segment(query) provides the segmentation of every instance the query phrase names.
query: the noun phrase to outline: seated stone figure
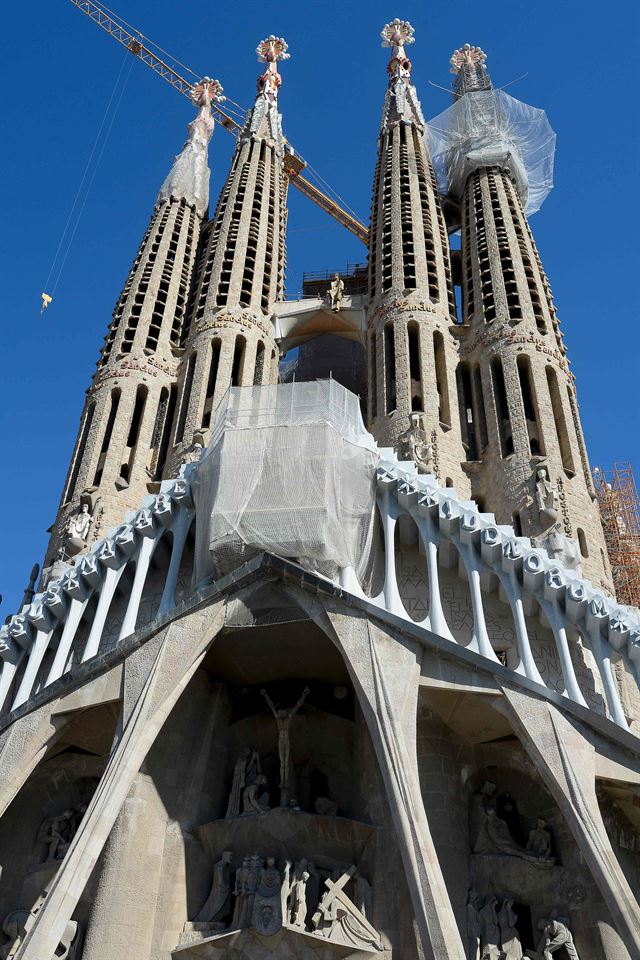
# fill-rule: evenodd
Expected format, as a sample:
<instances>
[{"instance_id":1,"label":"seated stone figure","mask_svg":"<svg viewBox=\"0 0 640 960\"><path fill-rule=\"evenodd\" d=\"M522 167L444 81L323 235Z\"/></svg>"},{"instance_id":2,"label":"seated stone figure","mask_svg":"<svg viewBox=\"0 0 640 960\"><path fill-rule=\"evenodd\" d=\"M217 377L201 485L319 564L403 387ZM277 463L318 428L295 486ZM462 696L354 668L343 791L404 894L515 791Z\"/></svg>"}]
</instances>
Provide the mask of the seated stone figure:
<instances>
[{"instance_id":1,"label":"seated stone figure","mask_svg":"<svg viewBox=\"0 0 640 960\"><path fill-rule=\"evenodd\" d=\"M555 862L555 858L548 856L540 856L518 845L512 837L507 824L497 816L496 808L488 805L484 811L484 816L480 824L479 832L472 851L477 854L499 854L507 856L518 857L540 866L552 866Z\"/></svg>"}]
</instances>

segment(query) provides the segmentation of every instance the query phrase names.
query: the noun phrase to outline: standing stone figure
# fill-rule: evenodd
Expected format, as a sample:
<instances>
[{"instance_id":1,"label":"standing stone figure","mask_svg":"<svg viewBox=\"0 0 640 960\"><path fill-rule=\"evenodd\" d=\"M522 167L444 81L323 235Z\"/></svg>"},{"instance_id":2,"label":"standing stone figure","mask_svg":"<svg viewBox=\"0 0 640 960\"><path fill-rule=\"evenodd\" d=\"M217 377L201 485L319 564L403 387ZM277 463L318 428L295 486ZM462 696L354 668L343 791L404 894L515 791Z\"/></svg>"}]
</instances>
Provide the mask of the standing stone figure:
<instances>
[{"instance_id":1,"label":"standing stone figure","mask_svg":"<svg viewBox=\"0 0 640 960\"><path fill-rule=\"evenodd\" d=\"M229 851L223 851L220 859L214 866L212 887L208 897L195 919L198 922L212 923L227 920L230 911L231 901L231 865L233 854Z\"/></svg>"},{"instance_id":2,"label":"standing stone figure","mask_svg":"<svg viewBox=\"0 0 640 960\"><path fill-rule=\"evenodd\" d=\"M543 858L551 857L551 835L546 825L546 821L542 818L538 818L536 822L536 827L529 832L526 849L531 853L538 857Z\"/></svg>"},{"instance_id":3,"label":"standing stone figure","mask_svg":"<svg viewBox=\"0 0 640 960\"><path fill-rule=\"evenodd\" d=\"M481 945L481 960L499 960L500 956L500 932L496 908L498 902L495 896L491 896L480 910L479 914Z\"/></svg>"},{"instance_id":4,"label":"standing stone figure","mask_svg":"<svg viewBox=\"0 0 640 960\"><path fill-rule=\"evenodd\" d=\"M340 277L339 273L336 272L332 281L331 282L328 292L331 308L334 312L338 312L340 310L341 304L344 294L344 282Z\"/></svg>"},{"instance_id":5,"label":"standing stone figure","mask_svg":"<svg viewBox=\"0 0 640 960\"><path fill-rule=\"evenodd\" d=\"M466 909L467 939L467 956L468 960L479 960L480 956L480 925L479 912L480 898L472 887L469 891Z\"/></svg>"},{"instance_id":6,"label":"standing stone figure","mask_svg":"<svg viewBox=\"0 0 640 960\"><path fill-rule=\"evenodd\" d=\"M513 908L513 898L509 897L503 901L498 914L498 920L500 931L502 954L502 960L522 960L522 948L518 932L516 928L517 916Z\"/></svg>"},{"instance_id":7,"label":"standing stone figure","mask_svg":"<svg viewBox=\"0 0 640 960\"><path fill-rule=\"evenodd\" d=\"M89 510L89 505L85 502L81 507L80 512L71 517L68 524L67 531L69 539L79 541L83 544L87 542L88 535L93 518Z\"/></svg>"},{"instance_id":8,"label":"standing stone figure","mask_svg":"<svg viewBox=\"0 0 640 960\"><path fill-rule=\"evenodd\" d=\"M557 489L550 479L547 466L540 466L537 471L536 478L535 498L540 520L544 529L557 521L557 500L558 496Z\"/></svg>"},{"instance_id":9,"label":"standing stone figure","mask_svg":"<svg viewBox=\"0 0 640 960\"><path fill-rule=\"evenodd\" d=\"M271 710L276 721L278 736L278 746L280 765L280 807L288 806L289 797L290 745L290 737L289 730L291 721L304 702L310 691L308 687L305 687L301 696L295 706L289 710L277 709L266 691L262 688L261 693Z\"/></svg>"},{"instance_id":10,"label":"standing stone figure","mask_svg":"<svg viewBox=\"0 0 640 960\"><path fill-rule=\"evenodd\" d=\"M250 858L247 856L243 858L242 864L236 871L234 889L235 902L232 923L232 929L237 930L243 927L243 921L246 915L246 906L248 874L250 865Z\"/></svg>"},{"instance_id":11,"label":"standing stone figure","mask_svg":"<svg viewBox=\"0 0 640 960\"><path fill-rule=\"evenodd\" d=\"M568 928L562 921L551 919L540 922L539 927L543 927L543 937L538 948L538 953L542 954L545 960L554 960L553 955L564 948L566 956L573 960L579 960L578 954L575 947L571 933Z\"/></svg>"},{"instance_id":12,"label":"standing stone figure","mask_svg":"<svg viewBox=\"0 0 640 960\"><path fill-rule=\"evenodd\" d=\"M306 885L310 875L305 869L294 881L291 888L291 924L304 929L307 915L306 890Z\"/></svg>"},{"instance_id":13,"label":"standing stone figure","mask_svg":"<svg viewBox=\"0 0 640 960\"><path fill-rule=\"evenodd\" d=\"M257 751L250 747L245 747L240 754L235 765L230 794L226 814L226 818L240 815L244 788L253 783L261 772L260 759Z\"/></svg>"},{"instance_id":14,"label":"standing stone figure","mask_svg":"<svg viewBox=\"0 0 640 960\"><path fill-rule=\"evenodd\" d=\"M252 910L251 925L257 932L264 936L274 935L281 926L282 916L280 896L281 888L281 877L273 856L266 859L266 865L261 868L260 872Z\"/></svg>"}]
</instances>

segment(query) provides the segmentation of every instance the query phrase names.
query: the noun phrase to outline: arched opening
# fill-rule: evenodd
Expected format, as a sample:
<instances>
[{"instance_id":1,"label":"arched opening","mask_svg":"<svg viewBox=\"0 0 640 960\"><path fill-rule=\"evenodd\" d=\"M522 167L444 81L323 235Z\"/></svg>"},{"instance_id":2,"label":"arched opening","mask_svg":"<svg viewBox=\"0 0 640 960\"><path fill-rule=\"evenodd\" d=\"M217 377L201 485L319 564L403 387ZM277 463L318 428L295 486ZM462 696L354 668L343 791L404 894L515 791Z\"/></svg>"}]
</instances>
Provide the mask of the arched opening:
<instances>
[{"instance_id":1,"label":"arched opening","mask_svg":"<svg viewBox=\"0 0 640 960\"><path fill-rule=\"evenodd\" d=\"M157 479L161 477L166 462L175 413L177 397L177 389L175 384L172 384L169 390L168 395L163 414L159 405L157 425L161 433L158 434L159 438L159 447L157 439L153 445L157 450L157 454L154 473L154 477Z\"/></svg>"},{"instance_id":2,"label":"arched opening","mask_svg":"<svg viewBox=\"0 0 640 960\"><path fill-rule=\"evenodd\" d=\"M451 427L451 417L444 340L442 333L439 331L434 331L433 338L434 359L436 378L436 385L439 401L439 419L441 426L447 429Z\"/></svg>"},{"instance_id":3,"label":"arched opening","mask_svg":"<svg viewBox=\"0 0 640 960\"><path fill-rule=\"evenodd\" d=\"M256 348L256 357L254 370L253 385L261 385L263 380L264 372L265 346L263 341L259 341Z\"/></svg>"},{"instance_id":4,"label":"arched opening","mask_svg":"<svg viewBox=\"0 0 640 960\"><path fill-rule=\"evenodd\" d=\"M129 481L134 464L140 431L148 394L148 388L144 385L138 385L136 392L135 403L127 439L125 454L129 454L127 460L121 464L120 476Z\"/></svg>"},{"instance_id":5,"label":"arched opening","mask_svg":"<svg viewBox=\"0 0 640 960\"><path fill-rule=\"evenodd\" d=\"M366 559L361 569L358 570L358 579L363 592L369 597L378 597L383 590L385 573L385 554L384 533L380 514L377 504L374 509L373 530L369 555Z\"/></svg>"},{"instance_id":6,"label":"arched opening","mask_svg":"<svg viewBox=\"0 0 640 960\"><path fill-rule=\"evenodd\" d=\"M458 364L456 373L458 385L459 411L462 438L468 460L475 461L479 459L479 455L473 407L472 390L469 363L462 361Z\"/></svg>"},{"instance_id":7,"label":"arched opening","mask_svg":"<svg viewBox=\"0 0 640 960\"><path fill-rule=\"evenodd\" d=\"M573 476L576 472L564 412L556 371L550 366L546 366L546 375L552 407L553 415L563 468L568 475Z\"/></svg>"},{"instance_id":8,"label":"arched opening","mask_svg":"<svg viewBox=\"0 0 640 960\"><path fill-rule=\"evenodd\" d=\"M500 440L501 455L504 458L514 453L514 449L508 402L504 377L502 362L499 357L494 357L491 362L491 370L496 411L498 431Z\"/></svg>"},{"instance_id":9,"label":"arched opening","mask_svg":"<svg viewBox=\"0 0 640 960\"><path fill-rule=\"evenodd\" d=\"M580 552L581 556L585 559L589 557L589 552L588 545L584 530L578 527L577 532Z\"/></svg>"},{"instance_id":10,"label":"arched opening","mask_svg":"<svg viewBox=\"0 0 640 960\"><path fill-rule=\"evenodd\" d=\"M186 371L183 389L179 418L177 426L175 443L179 443L183 441L194 376L197 352L193 352L189 358Z\"/></svg>"},{"instance_id":11,"label":"arched opening","mask_svg":"<svg viewBox=\"0 0 640 960\"><path fill-rule=\"evenodd\" d=\"M370 421L376 417L378 412L377 408L378 404L377 377L378 373L377 368L377 336L375 331L371 331L369 339L370 358L369 363L370 378L369 409L369 417Z\"/></svg>"},{"instance_id":12,"label":"arched opening","mask_svg":"<svg viewBox=\"0 0 640 960\"><path fill-rule=\"evenodd\" d=\"M101 481L105 462L110 443L121 395L121 390L117 388L111 391L110 402L110 408L106 428L103 437L96 469L93 481L94 486L99 485Z\"/></svg>"},{"instance_id":13,"label":"arched opening","mask_svg":"<svg viewBox=\"0 0 640 960\"><path fill-rule=\"evenodd\" d=\"M246 338L241 335L237 335L235 342L232 368L231 383L231 387L236 387L241 385L243 376L246 346Z\"/></svg>"},{"instance_id":14,"label":"arched opening","mask_svg":"<svg viewBox=\"0 0 640 960\"><path fill-rule=\"evenodd\" d=\"M530 451L531 456L537 456L545 453L539 422L539 416L530 358L525 355L519 355L517 359L517 367L529 441Z\"/></svg>"},{"instance_id":15,"label":"arched opening","mask_svg":"<svg viewBox=\"0 0 640 960\"><path fill-rule=\"evenodd\" d=\"M406 613L415 622L423 621L429 614L429 591L427 562L422 541L415 521L408 514L403 514L399 518L395 528L395 554L396 576L400 597Z\"/></svg>"},{"instance_id":16,"label":"arched opening","mask_svg":"<svg viewBox=\"0 0 640 960\"><path fill-rule=\"evenodd\" d=\"M93 401L89 406L86 413L80 437L68 483L63 498L63 502L69 502L74 494L80 470L84 456L87 442L95 411L95 404Z\"/></svg>"},{"instance_id":17,"label":"arched opening","mask_svg":"<svg viewBox=\"0 0 640 960\"><path fill-rule=\"evenodd\" d=\"M395 410L397 405L396 390L395 351L394 328L393 323L387 323L384 328L384 355L385 377L385 404L386 414Z\"/></svg>"},{"instance_id":18,"label":"arched opening","mask_svg":"<svg viewBox=\"0 0 640 960\"><path fill-rule=\"evenodd\" d=\"M214 338L211 343L211 353L208 376L204 408L202 420L202 427L207 428L211 425L212 407L216 388L221 348L221 340L218 338Z\"/></svg>"},{"instance_id":19,"label":"arched opening","mask_svg":"<svg viewBox=\"0 0 640 960\"><path fill-rule=\"evenodd\" d=\"M411 407L412 411L422 411L424 406L423 401L423 396L420 351L420 338L418 322L410 321L407 327L410 381Z\"/></svg>"}]
</instances>

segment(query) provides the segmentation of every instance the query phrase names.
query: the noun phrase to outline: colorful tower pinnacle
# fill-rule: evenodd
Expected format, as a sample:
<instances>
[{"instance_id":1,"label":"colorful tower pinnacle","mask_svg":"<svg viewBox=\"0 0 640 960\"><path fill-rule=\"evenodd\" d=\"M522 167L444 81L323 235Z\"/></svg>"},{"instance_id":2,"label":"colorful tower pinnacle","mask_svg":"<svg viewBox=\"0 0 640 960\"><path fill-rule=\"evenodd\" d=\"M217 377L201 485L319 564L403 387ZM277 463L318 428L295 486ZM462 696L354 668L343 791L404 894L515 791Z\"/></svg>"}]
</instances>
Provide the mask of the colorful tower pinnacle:
<instances>
[{"instance_id":1,"label":"colorful tower pinnacle","mask_svg":"<svg viewBox=\"0 0 640 960\"><path fill-rule=\"evenodd\" d=\"M455 386L456 344L450 329L456 318L446 226L438 196L435 177L424 137L425 122L417 93L411 79L411 63L404 48L414 41L412 25L406 21L395 20L382 29L382 45L393 49L388 66L389 82L384 102L374 183L369 256L369 426L380 443L398 446L400 436L408 429L410 413L417 413L432 448L430 470L466 492L469 484L460 466L464 453L456 411Z\"/></svg>"},{"instance_id":2,"label":"colorful tower pinnacle","mask_svg":"<svg viewBox=\"0 0 640 960\"><path fill-rule=\"evenodd\" d=\"M501 522L513 522L517 530L549 549L554 556L572 557L594 581L609 589L611 584L603 536L578 411L574 379L570 371L550 289L525 213L532 189L524 133L526 123L540 124L539 112L492 88L482 49L467 44L452 54L454 104L447 113L452 145L447 160L451 197L460 201L463 322L469 331L461 342L461 361L458 368L461 421L474 497Z\"/></svg>"},{"instance_id":3,"label":"colorful tower pinnacle","mask_svg":"<svg viewBox=\"0 0 640 960\"><path fill-rule=\"evenodd\" d=\"M180 375L180 406L173 437L175 465L201 431L209 429L217 404L229 387L277 382L279 354L273 337L272 315L274 303L283 298L285 261L286 197L287 180L283 170L284 142L278 105L278 93L282 82L277 63L289 57L285 40L271 35L257 46L258 59L267 65L257 82L258 94L244 126L203 248Z\"/></svg>"},{"instance_id":4,"label":"colorful tower pinnacle","mask_svg":"<svg viewBox=\"0 0 640 960\"><path fill-rule=\"evenodd\" d=\"M188 137L159 192L151 220L116 307L86 400L81 424L47 554L46 567L59 556L65 559L81 551L115 524L147 494L149 482L160 477L167 452L177 369L174 351L179 345L202 221L207 214L209 174L207 151L214 127L210 103L223 99L221 84L206 77L194 88L193 99L200 111L190 124Z\"/></svg>"}]
</instances>

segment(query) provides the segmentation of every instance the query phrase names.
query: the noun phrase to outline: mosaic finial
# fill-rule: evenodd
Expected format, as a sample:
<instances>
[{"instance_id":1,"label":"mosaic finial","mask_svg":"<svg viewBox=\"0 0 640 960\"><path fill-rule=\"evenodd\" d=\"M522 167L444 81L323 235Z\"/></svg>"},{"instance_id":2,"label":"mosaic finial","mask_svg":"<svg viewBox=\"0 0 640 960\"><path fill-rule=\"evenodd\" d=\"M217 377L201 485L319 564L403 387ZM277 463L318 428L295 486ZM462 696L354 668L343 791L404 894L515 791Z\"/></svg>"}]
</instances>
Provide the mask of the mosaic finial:
<instances>
[{"instance_id":1,"label":"mosaic finial","mask_svg":"<svg viewBox=\"0 0 640 960\"><path fill-rule=\"evenodd\" d=\"M191 98L194 103L200 106L203 106L211 102L223 102L226 98L223 94L223 88L221 83L217 80L204 76L193 88L191 92Z\"/></svg>"},{"instance_id":2,"label":"mosaic finial","mask_svg":"<svg viewBox=\"0 0 640 960\"><path fill-rule=\"evenodd\" d=\"M467 43L460 48L455 50L450 59L451 68L450 73L457 74L462 70L465 65L478 67L484 65L486 58L486 54L479 46L472 46Z\"/></svg>"}]
</instances>

